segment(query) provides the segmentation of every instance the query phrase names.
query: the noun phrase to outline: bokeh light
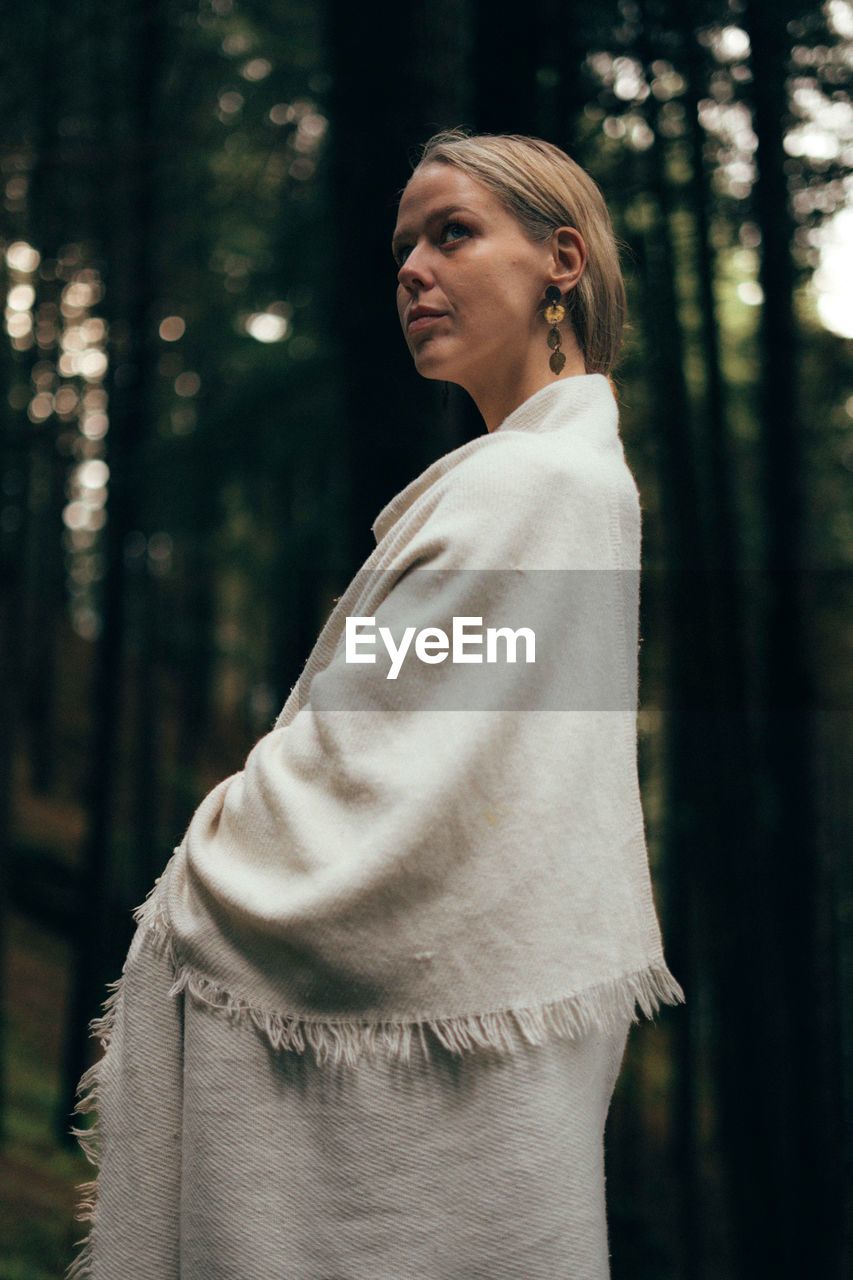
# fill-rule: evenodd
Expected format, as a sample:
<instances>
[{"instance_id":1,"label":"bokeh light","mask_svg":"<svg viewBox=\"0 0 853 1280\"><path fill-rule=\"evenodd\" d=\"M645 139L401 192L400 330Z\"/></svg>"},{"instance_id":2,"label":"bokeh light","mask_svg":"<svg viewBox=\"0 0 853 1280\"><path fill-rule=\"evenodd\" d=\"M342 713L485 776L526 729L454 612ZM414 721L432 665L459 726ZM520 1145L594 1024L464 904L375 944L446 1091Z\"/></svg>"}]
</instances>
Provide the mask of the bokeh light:
<instances>
[{"instance_id":1,"label":"bokeh light","mask_svg":"<svg viewBox=\"0 0 853 1280\"><path fill-rule=\"evenodd\" d=\"M249 315L245 321L245 331L256 340L263 343L272 343L280 341L287 337L290 331L290 323L286 317L269 311Z\"/></svg>"},{"instance_id":2,"label":"bokeh light","mask_svg":"<svg viewBox=\"0 0 853 1280\"><path fill-rule=\"evenodd\" d=\"M164 318L161 322L159 328L159 335L162 340L170 342L178 341L184 335L186 328L186 324L182 317L176 315L172 315Z\"/></svg>"}]
</instances>

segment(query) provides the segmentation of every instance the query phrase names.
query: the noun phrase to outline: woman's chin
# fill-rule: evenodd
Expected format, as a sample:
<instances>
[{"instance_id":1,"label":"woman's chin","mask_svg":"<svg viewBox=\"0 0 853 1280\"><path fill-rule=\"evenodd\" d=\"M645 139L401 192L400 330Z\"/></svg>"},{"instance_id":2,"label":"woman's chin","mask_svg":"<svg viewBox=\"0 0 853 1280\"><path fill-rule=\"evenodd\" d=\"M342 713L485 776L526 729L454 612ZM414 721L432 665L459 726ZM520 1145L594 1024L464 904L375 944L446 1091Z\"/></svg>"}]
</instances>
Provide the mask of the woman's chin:
<instances>
[{"instance_id":1,"label":"woman's chin","mask_svg":"<svg viewBox=\"0 0 853 1280\"><path fill-rule=\"evenodd\" d=\"M431 344L427 342L422 344L420 348L414 350L412 354L416 370L421 376L430 379L453 381L453 362L442 356L440 352L431 349Z\"/></svg>"}]
</instances>

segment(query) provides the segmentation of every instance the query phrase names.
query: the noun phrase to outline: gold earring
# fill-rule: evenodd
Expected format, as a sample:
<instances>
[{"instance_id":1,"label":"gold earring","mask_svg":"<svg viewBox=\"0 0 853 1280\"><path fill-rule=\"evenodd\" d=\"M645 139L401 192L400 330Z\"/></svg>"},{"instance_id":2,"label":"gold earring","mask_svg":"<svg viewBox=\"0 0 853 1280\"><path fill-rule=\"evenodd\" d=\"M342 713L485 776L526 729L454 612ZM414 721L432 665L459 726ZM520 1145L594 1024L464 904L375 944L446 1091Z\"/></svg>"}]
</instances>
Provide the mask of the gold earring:
<instances>
[{"instance_id":1,"label":"gold earring","mask_svg":"<svg viewBox=\"0 0 853 1280\"><path fill-rule=\"evenodd\" d=\"M548 332L547 339L548 346L551 350L549 365L553 373L558 375L564 367L566 358L561 349L561 335L557 326L565 318L566 309L561 300L560 290L554 285L549 285L545 291L546 306L544 312L545 319L551 327Z\"/></svg>"}]
</instances>

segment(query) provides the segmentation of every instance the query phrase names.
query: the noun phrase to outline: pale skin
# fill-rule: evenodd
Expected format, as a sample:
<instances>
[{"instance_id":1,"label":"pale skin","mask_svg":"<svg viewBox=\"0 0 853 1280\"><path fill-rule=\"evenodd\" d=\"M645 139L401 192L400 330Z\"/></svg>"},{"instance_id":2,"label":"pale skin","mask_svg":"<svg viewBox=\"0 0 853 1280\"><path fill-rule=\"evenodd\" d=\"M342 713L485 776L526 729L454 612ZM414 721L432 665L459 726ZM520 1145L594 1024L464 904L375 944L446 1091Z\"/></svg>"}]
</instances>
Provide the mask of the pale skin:
<instances>
[{"instance_id":1,"label":"pale skin","mask_svg":"<svg viewBox=\"0 0 853 1280\"><path fill-rule=\"evenodd\" d=\"M551 371L542 306L546 286L555 284L563 294L579 282L588 254L581 233L572 226L559 226L545 242L533 242L510 211L487 186L447 163L425 163L414 171L401 197L391 247L398 265L397 310L417 370L423 377L456 383L470 393L490 432L531 395L548 384L586 373L584 360L567 318L559 325L566 364L558 376ZM408 313L417 305L443 313L407 329Z\"/></svg>"}]
</instances>

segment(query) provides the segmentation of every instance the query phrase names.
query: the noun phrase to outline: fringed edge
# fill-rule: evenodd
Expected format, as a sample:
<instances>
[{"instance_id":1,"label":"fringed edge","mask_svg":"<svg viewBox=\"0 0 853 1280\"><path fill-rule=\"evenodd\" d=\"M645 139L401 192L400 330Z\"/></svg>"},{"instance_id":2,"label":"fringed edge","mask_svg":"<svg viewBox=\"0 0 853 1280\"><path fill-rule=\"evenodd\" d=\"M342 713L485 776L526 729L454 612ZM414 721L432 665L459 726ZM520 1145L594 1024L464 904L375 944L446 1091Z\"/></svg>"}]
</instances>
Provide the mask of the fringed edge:
<instances>
[{"instance_id":1,"label":"fringed edge","mask_svg":"<svg viewBox=\"0 0 853 1280\"><path fill-rule=\"evenodd\" d=\"M102 1012L88 1023L92 1038L97 1038L104 1052L81 1076L75 1092L77 1100L72 1117L100 1111L99 1098L104 1062L113 1034L118 1009L121 1001L127 960L125 960L121 978L106 984L109 993L102 1005ZM65 1272L64 1280L85 1280L92 1275L94 1236L97 1220L97 1198L98 1178L77 1185L78 1198L74 1220L90 1224L88 1234L74 1245L82 1247ZM157 939L164 940L165 919L159 897L155 891L162 877L158 877L145 900L132 914L138 924L141 920L157 932ZM87 1128L70 1127L70 1132L77 1140L88 1161L99 1170L101 1159L101 1136L98 1118Z\"/></svg>"},{"instance_id":2,"label":"fringed edge","mask_svg":"<svg viewBox=\"0 0 853 1280\"><path fill-rule=\"evenodd\" d=\"M362 1023L288 1015L256 1007L235 996L185 962L177 955L162 903L151 894L134 913L136 920L150 929L158 946L167 949L176 978L168 994L173 996L185 991L207 1006L239 1020L250 1020L266 1037L272 1049L304 1053L310 1048L318 1064L357 1066L363 1055L401 1060L409 1065L415 1035L429 1059L429 1048L425 1032L429 1029L446 1051L459 1055L478 1048L508 1053L516 1052L522 1043L541 1045L554 1035L560 1038L576 1038L592 1031L613 1032L628 1019L638 1024L637 1003L646 1017L652 1019L662 1003L672 1005L685 1002L685 994L663 959L575 994L534 1007L420 1020Z\"/></svg>"},{"instance_id":3,"label":"fringed edge","mask_svg":"<svg viewBox=\"0 0 853 1280\"><path fill-rule=\"evenodd\" d=\"M305 1018L256 1008L237 998L185 964L176 961L176 980L169 994L174 995L186 989L196 1000L237 1019L248 1017L267 1038L272 1047L303 1053L310 1047L319 1066L329 1063L356 1067L363 1055L389 1057L410 1064L413 1039L416 1033L428 1059L430 1055L425 1033L429 1029L444 1048L457 1055L476 1049L491 1049L507 1053L517 1052L521 1042L540 1046L554 1034L559 1038L576 1038L590 1031L612 1032L627 1019L639 1023L634 1007L638 1001L647 1017L652 1017L661 1002L669 1004L684 1002L684 993L665 965L652 965L576 994L539 1006L408 1022L359 1023Z\"/></svg>"},{"instance_id":4,"label":"fringed edge","mask_svg":"<svg viewBox=\"0 0 853 1280\"><path fill-rule=\"evenodd\" d=\"M179 959L161 895L156 893L159 876L146 898L133 912L134 921L145 927L158 951L166 951L175 979L168 994L173 997L186 989L196 1000L231 1017L250 1021L265 1035L272 1048L304 1053L310 1048L318 1064L356 1066L364 1055L400 1060L409 1065L415 1034L428 1058L427 1028L447 1051L459 1055L478 1048L513 1054L521 1044L542 1045L551 1036L573 1039L592 1031L611 1032L629 1020L638 1024L637 1003L650 1020L662 1004L686 1003L684 992L662 959L578 993L534 1007L405 1022L360 1023L311 1019L264 1010L235 997ZM127 959L120 978L108 984L109 992L100 1015L89 1022L92 1035L100 1041L105 1054L82 1074L76 1092L79 1097L73 1116L98 1111L103 1067L122 996ZM79 1201L74 1220L90 1222L89 1234L76 1244L84 1246L65 1273L64 1280L85 1280L92 1275L93 1241L97 1223L97 1179L78 1185ZM71 1128L89 1162L99 1169L102 1154L98 1121L85 1129Z\"/></svg>"},{"instance_id":5,"label":"fringed edge","mask_svg":"<svg viewBox=\"0 0 853 1280\"><path fill-rule=\"evenodd\" d=\"M76 1090L78 1100L72 1115L83 1115L99 1109L99 1095L104 1058L112 1037L117 1009L121 999L124 974L116 981L107 985L111 992L102 1005L103 1013L89 1022L92 1035L98 1038L105 1052L100 1059L87 1069L81 1077ZM79 1199L74 1220L91 1223L88 1235L74 1244L82 1245L82 1249L69 1266L65 1274L65 1280L79 1280L91 1276L92 1264L93 1236L97 1215L97 1179L77 1185ZM97 1168L100 1164L101 1153L99 1124L97 1120L87 1128L71 1128L70 1132L75 1137L89 1162Z\"/></svg>"}]
</instances>

